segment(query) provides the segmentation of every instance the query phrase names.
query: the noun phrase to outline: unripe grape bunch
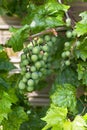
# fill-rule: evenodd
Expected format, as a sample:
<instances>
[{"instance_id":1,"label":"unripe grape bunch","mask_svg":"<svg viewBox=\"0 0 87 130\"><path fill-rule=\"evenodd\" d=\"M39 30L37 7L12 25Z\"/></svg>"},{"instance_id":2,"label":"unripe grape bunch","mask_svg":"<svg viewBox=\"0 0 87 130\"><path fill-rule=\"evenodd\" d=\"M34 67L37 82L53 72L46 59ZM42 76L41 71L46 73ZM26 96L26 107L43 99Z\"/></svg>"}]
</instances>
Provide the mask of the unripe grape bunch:
<instances>
[{"instance_id":1,"label":"unripe grape bunch","mask_svg":"<svg viewBox=\"0 0 87 130\"><path fill-rule=\"evenodd\" d=\"M22 92L22 90L28 91L30 92L34 90L36 85L38 85L39 81L45 78L46 78L47 75L51 73L51 68L52 56L53 56L55 52L53 52L53 49L56 45L57 38L55 36L45 35L44 36L40 38L41 37L31 40L33 41L30 41L26 48L23 49L23 52L21 56L21 60L20 65L22 78L19 83L19 88Z\"/></svg>"}]
</instances>

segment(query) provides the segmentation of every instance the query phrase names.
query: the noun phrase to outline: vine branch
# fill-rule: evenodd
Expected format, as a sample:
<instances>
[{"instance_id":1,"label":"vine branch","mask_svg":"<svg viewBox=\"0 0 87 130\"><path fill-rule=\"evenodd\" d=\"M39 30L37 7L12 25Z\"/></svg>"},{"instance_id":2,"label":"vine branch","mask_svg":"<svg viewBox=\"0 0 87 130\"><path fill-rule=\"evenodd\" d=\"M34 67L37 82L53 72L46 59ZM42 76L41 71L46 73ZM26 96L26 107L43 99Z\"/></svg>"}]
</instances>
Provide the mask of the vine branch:
<instances>
[{"instance_id":1,"label":"vine branch","mask_svg":"<svg viewBox=\"0 0 87 130\"><path fill-rule=\"evenodd\" d=\"M36 34L31 35L29 38L29 40L31 40L36 37L49 33L53 33L56 37L58 35L57 31L65 31L67 29L64 27L56 27L58 28L53 28L42 31Z\"/></svg>"}]
</instances>

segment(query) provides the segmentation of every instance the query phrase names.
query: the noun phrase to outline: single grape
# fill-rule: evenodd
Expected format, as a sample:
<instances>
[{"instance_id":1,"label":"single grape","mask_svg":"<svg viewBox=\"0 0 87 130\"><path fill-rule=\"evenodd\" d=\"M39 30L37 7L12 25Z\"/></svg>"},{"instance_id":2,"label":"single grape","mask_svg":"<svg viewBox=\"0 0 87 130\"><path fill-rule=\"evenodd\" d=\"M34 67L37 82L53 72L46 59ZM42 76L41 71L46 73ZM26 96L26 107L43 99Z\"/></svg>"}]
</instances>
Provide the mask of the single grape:
<instances>
[{"instance_id":1,"label":"single grape","mask_svg":"<svg viewBox=\"0 0 87 130\"><path fill-rule=\"evenodd\" d=\"M25 87L25 82L24 84L21 80L19 83L19 89L23 90L24 88L25 90L26 85Z\"/></svg>"},{"instance_id":2,"label":"single grape","mask_svg":"<svg viewBox=\"0 0 87 130\"><path fill-rule=\"evenodd\" d=\"M34 78L34 80L38 79L39 75L38 76L38 72L33 72L31 76L33 80Z\"/></svg>"},{"instance_id":3,"label":"single grape","mask_svg":"<svg viewBox=\"0 0 87 130\"><path fill-rule=\"evenodd\" d=\"M25 78L29 79L31 77L31 73L29 72L28 71L25 75Z\"/></svg>"},{"instance_id":4,"label":"single grape","mask_svg":"<svg viewBox=\"0 0 87 130\"><path fill-rule=\"evenodd\" d=\"M76 43L76 47L79 47L80 45L80 41L76 41L75 45Z\"/></svg>"},{"instance_id":5,"label":"single grape","mask_svg":"<svg viewBox=\"0 0 87 130\"><path fill-rule=\"evenodd\" d=\"M50 41L50 36L49 35L45 35L44 40L47 41L45 42Z\"/></svg>"},{"instance_id":6,"label":"single grape","mask_svg":"<svg viewBox=\"0 0 87 130\"><path fill-rule=\"evenodd\" d=\"M32 92L34 90L34 86L28 86L27 89L28 92Z\"/></svg>"},{"instance_id":7,"label":"single grape","mask_svg":"<svg viewBox=\"0 0 87 130\"><path fill-rule=\"evenodd\" d=\"M41 65L40 61L38 61L35 63L35 67L38 69L42 68L41 67Z\"/></svg>"},{"instance_id":8,"label":"single grape","mask_svg":"<svg viewBox=\"0 0 87 130\"><path fill-rule=\"evenodd\" d=\"M35 72L36 71L36 67L35 66L31 66L30 68L31 72Z\"/></svg>"},{"instance_id":9,"label":"single grape","mask_svg":"<svg viewBox=\"0 0 87 130\"><path fill-rule=\"evenodd\" d=\"M70 42L65 42L64 46L67 47L71 46L70 45Z\"/></svg>"},{"instance_id":10,"label":"single grape","mask_svg":"<svg viewBox=\"0 0 87 130\"><path fill-rule=\"evenodd\" d=\"M55 43L57 39L55 38L57 37L52 36L51 39L52 42Z\"/></svg>"},{"instance_id":11,"label":"single grape","mask_svg":"<svg viewBox=\"0 0 87 130\"><path fill-rule=\"evenodd\" d=\"M41 47L37 46L33 48L32 51L33 54L39 54L40 52L40 48Z\"/></svg>"},{"instance_id":12,"label":"single grape","mask_svg":"<svg viewBox=\"0 0 87 130\"><path fill-rule=\"evenodd\" d=\"M62 58L66 58L66 52L64 52L61 54Z\"/></svg>"},{"instance_id":13,"label":"single grape","mask_svg":"<svg viewBox=\"0 0 87 130\"><path fill-rule=\"evenodd\" d=\"M22 61L23 65L25 65L25 66L29 64L29 62L26 58L24 61L23 59L23 63Z\"/></svg>"},{"instance_id":14,"label":"single grape","mask_svg":"<svg viewBox=\"0 0 87 130\"><path fill-rule=\"evenodd\" d=\"M42 44L44 42L42 38L40 38L37 40L37 44Z\"/></svg>"},{"instance_id":15,"label":"single grape","mask_svg":"<svg viewBox=\"0 0 87 130\"><path fill-rule=\"evenodd\" d=\"M43 51L48 52L49 50L49 49L48 45L44 45L43 47Z\"/></svg>"},{"instance_id":16,"label":"single grape","mask_svg":"<svg viewBox=\"0 0 87 130\"><path fill-rule=\"evenodd\" d=\"M35 62L38 60L38 56L36 55L32 55L31 58L32 61Z\"/></svg>"},{"instance_id":17,"label":"single grape","mask_svg":"<svg viewBox=\"0 0 87 130\"><path fill-rule=\"evenodd\" d=\"M48 47L52 47L53 45L52 41L48 41L50 42L47 42Z\"/></svg>"},{"instance_id":18,"label":"single grape","mask_svg":"<svg viewBox=\"0 0 87 130\"><path fill-rule=\"evenodd\" d=\"M71 26L71 20L72 19L68 18L66 20L66 25L67 27Z\"/></svg>"},{"instance_id":19,"label":"single grape","mask_svg":"<svg viewBox=\"0 0 87 130\"><path fill-rule=\"evenodd\" d=\"M68 58L70 56L70 52L68 51L66 51L65 54Z\"/></svg>"},{"instance_id":20,"label":"single grape","mask_svg":"<svg viewBox=\"0 0 87 130\"><path fill-rule=\"evenodd\" d=\"M70 65L70 61L68 59L66 62L65 60L65 65L68 66Z\"/></svg>"},{"instance_id":21,"label":"single grape","mask_svg":"<svg viewBox=\"0 0 87 130\"><path fill-rule=\"evenodd\" d=\"M25 84L27 82L27 78L24 76L22 80Z\"/></svg>"},{"instance_id":22,"label":"single grape","mask_svg":"<svg viewBox=\"0 0 87 130\"><path fill-rule=\"evenodd\" d=\"M67 31L66 34L67 38L71 38L72 36L72 32L71 31Z\"/></svg>"},{"instance_id":23,"label":"single grape","mask_svg":"<svg viewBox=\"0 0 87 130\"><path fill-rule=\"evenodd\" d=\"M29 87L33 87L34 85L34 80L33 79L29 79L27 83Z\"/></svg>"}]
</instances>

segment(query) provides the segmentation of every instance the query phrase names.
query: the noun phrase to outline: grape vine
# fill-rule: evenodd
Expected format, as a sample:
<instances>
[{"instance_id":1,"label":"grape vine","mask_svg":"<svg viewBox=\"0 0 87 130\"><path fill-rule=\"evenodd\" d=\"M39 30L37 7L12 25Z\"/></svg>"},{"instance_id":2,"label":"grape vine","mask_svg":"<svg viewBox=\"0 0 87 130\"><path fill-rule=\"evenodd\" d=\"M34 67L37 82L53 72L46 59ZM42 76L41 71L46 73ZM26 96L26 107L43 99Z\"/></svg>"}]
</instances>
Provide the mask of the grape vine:
<instances>
[{"instance_id":1,"label":"grape vine","mask_svg":"<svg viewBox=\"0 0 87 130\"><path fill-rule=\"evenodd\" d=\"M12 36L6 43L6 45L0 45L0 100L0 125L3 130L46 130L50 129L53 130L87 130L87 11L81 12L83 13L77 14L80 16L80 20L73 23L74 19L70 14L72 4L68 5L70 1L66 0L63 1L59 0L45 0L41 2L40 0L35 1L33 0L24 0L26 1L20 0L13 1L5 0L0 2L0 11L2 15L7 14L5 15L21 17L22 25L20 28L11 27ZM44 115L41 107L35 107L31 106L27 98L27 93L31 93L38 90L38 91L49 86L49 82L50 82L49 103L47 107L43 107L44 111ZM9 62L9 59L5 51L6 47L10 47L16 52L21 51L20 62L20 74L12 76L8 75L10 70L15 69L13 64ZM47 82L45 86L44 81L48 80L53 75L53 81Z\"/></svg>"}]
</instances>

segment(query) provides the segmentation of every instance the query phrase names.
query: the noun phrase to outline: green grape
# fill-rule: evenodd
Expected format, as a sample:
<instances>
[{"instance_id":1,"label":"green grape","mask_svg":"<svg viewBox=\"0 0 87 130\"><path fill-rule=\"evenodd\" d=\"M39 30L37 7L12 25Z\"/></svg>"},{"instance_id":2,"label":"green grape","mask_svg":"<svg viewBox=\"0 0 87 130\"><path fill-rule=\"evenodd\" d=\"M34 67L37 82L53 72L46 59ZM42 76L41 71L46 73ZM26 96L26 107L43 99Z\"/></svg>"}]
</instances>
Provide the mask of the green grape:
<instances>
[{"instance_id":1,"label":"green grape","mask_svg":"<svg viewBox=\"0 0 87 130\"><path fill-rule=\"evenodd\" d=\"M44 61L47 61L48 57L44 55L43 58Z\"/></svg>"},{"instance_id":2,"label":"green grape","mask_svg":"<svg viewBox=\"0 0 87 130\"><path fill-rule=\"evenodd\" d=\"M65 60L65 65L68 66L70 65L70 61L68 59L66 62Z\"/></svg>"},{"instance_id":3,"label":"green grape","mask_svg":"<svg viewBox=\"0 0 87 130\"><path fill-rule=\"evenodd\" d=\"M42 38L40 38L37 40L37 44L42 44L44 42Z\"/></svg>"},{"instance_id":4,"label":"green grape","mask_svg":"<svg viewBox=\"0 0 87 130\"><path fill-rule=\"evenodd\" d=\"M75 45L76 43L76 47L79 47L80 45L80 41L76 41Z\"/></svg>"},{"instance_id":5,"label":"green grape","mask_svg":"<svg viewBox=\"0 0 87 130\"><path fill-rule=\"evenodd\" d=\"M35 66L31 66L30 68L31 72L35 72L36 71L36 67Z\"/></svg>"},{"instance_id":6,"label":"green grape","mask_svg":"<svg viewBox=\"0 0 87 130\"><path fill-rule=\"evenodd\" d=\"M77 34L75 31L72 31L72 34L75 38Z\"/></svg>"},{"instance_id":7,"label":"green grape","mask_svg":"<svg viewBox=\"0 0 87 130\"><path fill-rule=\"evenodd\" d=\"M64 52L61 54L62 58L66 58L66 52Z\"/></svg>"},{"instance_id":8,"label":"green grape","mask_svg":"<svg viewBox=\"0 0 87 130\"><path fill-rule=\"evenodd\" d=\"M38 58L41 60L43 58L43 54L39 54L41 55L38 55Z\"/></svg>"},{"instance_id":9,"label":"green grape","mask_svg":"<svg viewBox=\"0 0 87 130\"><path fill-rule=\"evenodd\" d=\"M66 51L65 54L67 57L70 56L70 52L68 51Z\"/></svg>"},{"instance_id":10,"label":"green grape","mask_svg":"<svg viewBox=\"0 0 87 130\"><path fill-rule=\"evenodd\" d=\"M45 66L45 62L42 60L40 62L42 67L43 66L44 67Z\"/></svg>"},{"instance_id":11,"label":"green grape","mask_svg":"<svg viewBox=\"0 0 87 130\"><path fill-rule=\"evenodd\" d=\"M26 59L22 61L23 65L28 65L29 63L30 62Z\"/></svg>"},{"instance_id":12,"label":"green grape","mask_svg":"<svg viewBox=\"0 0 87 130\"><path fill-rule=\"evenodd\" d=\"M38 61L35 63L35 67L38 69L42 68L41 67L41 65L40 61Z\"/></svg>"},{"instance_id":13,"label":"green grape","mask_svg":"<svg viewBox=\"0 0 87 130\"><path fill-rule=\"evenodd\" d=\"M21 56L21 60L25 60L27 58L25 54L23 53Z\"/></svg>"},{"instance_id":14,"label":"green grape","mask_svg":"<svg viewBox=\"0 0 87 130\"><path fill-rule=\"evenodd\" d=\"M29 79L31 77L31 73L29 72L28 71L25 75L25 78Z\"/></svg>"},{"instance_id":15,"label":"green grape","mask_svg":"<svg viewBox=\"0 0 87 130\"><path fill-rule=\"evenodd\" d=\"M34 78L34 80L38 79L39 76L37 72L33 72L31 76L33 80Z\"/></svg>"},{"instance_id":16,"label":"green grape","mask_svg":"<svg viewBox=\"0 0 87 130\"><path fill-rule=\"evenodd\" d=\"M37 55L32 55L31 58L32 61L35 62L39 59L38 58Z\"/></svg>"},{"instance_id":17,"label":"green grape","mask_svg":"<svg viewBox=\"0 0 87 130\"><path fill-rule=\"evenodd\" d=\"M29 87L33 87L34 85L34 80L33 79L29 79L27 83Z\"/></svg>"},{"instance_id":18,"label":"green grape","mask_svg":"<svg viewBox=\"0 0 87 130\"><path fill-rule=\"evenodd\" d=\"M22 67L21 70L22 72L26 72L26 67Z\"/></svg>"},{"instance_id":19,"label":"green grape","mask_svg":"<svg viewBox=\"0 0 87 130\"><path fill-rule=\"evenodd\" d=\"M40 48L41 47L37 46L33 48L32 51L33 54L39 54L40 52Z\"/></svg>"},{"instance_id":20,"label":"green grape","mask_svg":"<svg viewBox=\"0 0 87 130\"><path fill-rule=\"evenodd\" d=\"M44 39L46 42L51 40L49 35L45 35Z\"/></svg>"},{"instance_id":21,"label":"green grape","mask_svg":"<svg viewBox=\"0 0 87 130\"><path fill-rule=\"evenodd\" d=\"M38 72L39 77L42 77L42 72Z\"/></svg>"},{"instance_id":22,"label":"green grape","mask_svg":"<svg viewBox=\"0 0 87 130\"><path fill-rule=\"evenodd\" d=\"M41 68L41 70L39 70L43 73L42 74L46 75L46 69L45 68Z\"/></svg>"},{"instance_id":23,"label":"green grape","mask_svg":"<svg viewBox=\"0 0 87 130\"><path fill-rule=\"evenodd\" d=\"M70 42L65 42L64 46L67 47L71 46L70 45Z\"/></svg>"},{"instance_id":24,"label":"green grape","mask_svg":"<svg viewBox=\"0 0 87 130\"><path fill-rule=\"evenodd\" d=\"M57 39L55 39L57 38L53 36L51 39L52 42L55 43Z\"/></svg>"},{"instance_id":25,"label":"green grape","mask_svg":"<svg viewBox=\"0 0 87 130\"><path fill-rule=\"evenodd\" d=\"M66 34L67 38L71 38L72 36L72 32L71 31L67 31Z\"/></svg>"},{"instance_id":26,"label":"green grape","mask_svg":"<svg viewBox=\"0 0 87 130\"><path fill-rule=\"evenodd\" d=\"M27 86L27 91L30 92L32 92L34 90L34 86L29 86L28 88Z\"/></svg>"},{"instance_id":27,"label":"green grape","mask_svg":"<svg viewBox=\"0 0 87 130\"><path fill-rule=\"evenodd\" d=\"M23 90L24 88L25 90L26 85L25 87L25 82L24 84L21 80L19 83L19 89Z\"/></svg>"},{"instance_id":28,"label":"green grape","mask_svg":"<svg viewBox=\"0 0 87 130\"><path fill-rule=\"evenodd\" d=\"M71 20L72 19L68 18L66 20L66 25L67 27L71 26Z\"/></svg>"},{"instance_id":29,"label":"green grape","mask_svg":"<svg viewBox=\"0 0 87 130\"><path fill-rule=\"evenodd\" d=\"M46 45L43 46L43 51L49 52L47 51L49 51L49 47Z\"/></svg>"},{"instance_id":30,"label":"green grape","mask_svg":"<svg viewBox=\"0 0 87 130\"><path fill-rule=\"evenodd\" d=\"M50 42L47 42L48 47L52 47L53 45L52 41L48 41Z\"/></svg>"},{"instance_id":31,"label":"green grape","mask_svg":"<svg viewBox=\"0 0 87 130\"><path fill-rule=\"evenodd\" d=\"M22 80L25 84L27 82L27 78L24 76Z\"/></svg>"}]
</instances>

